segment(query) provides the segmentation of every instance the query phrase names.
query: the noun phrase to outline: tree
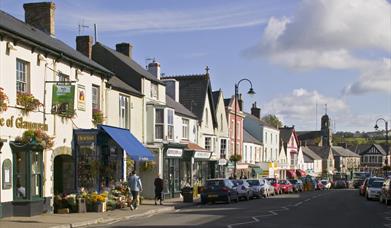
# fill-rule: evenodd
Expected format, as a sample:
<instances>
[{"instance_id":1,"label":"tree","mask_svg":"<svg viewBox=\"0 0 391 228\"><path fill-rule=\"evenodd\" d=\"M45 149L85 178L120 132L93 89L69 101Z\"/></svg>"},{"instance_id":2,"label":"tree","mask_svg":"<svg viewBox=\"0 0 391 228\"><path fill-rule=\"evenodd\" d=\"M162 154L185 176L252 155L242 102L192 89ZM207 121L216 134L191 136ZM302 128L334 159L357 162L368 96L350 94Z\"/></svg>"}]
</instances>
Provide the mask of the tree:
<instances>
[{"instance_id":1,"label":"tree","mask_svg":"<svg viewBox=\"0 0 391 228\"><path fill-rule=\"evenodd\" d=\"M283 127L282 126L283 124L282 123L277 116L272 114L269 114L265 116L262 119L262 120L271 125L277 128Z\"/></svg>"}]
</instances>

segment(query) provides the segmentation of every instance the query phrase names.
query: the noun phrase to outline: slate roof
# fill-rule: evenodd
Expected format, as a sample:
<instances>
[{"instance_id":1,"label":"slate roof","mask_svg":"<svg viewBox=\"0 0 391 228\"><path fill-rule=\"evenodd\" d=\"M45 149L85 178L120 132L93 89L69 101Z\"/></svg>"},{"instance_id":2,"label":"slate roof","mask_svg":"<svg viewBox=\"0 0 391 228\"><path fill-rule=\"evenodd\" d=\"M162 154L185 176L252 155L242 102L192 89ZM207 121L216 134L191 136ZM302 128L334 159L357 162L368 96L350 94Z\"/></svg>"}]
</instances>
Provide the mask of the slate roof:
<instances>
[{"instance_id":1,"label":"slate roof","mask_svg":"<svg viewBox=\"0 0 391 228\"><path fill-rule=\"evenodd\" d=\"M171 76L166 76L161 78L168 79L176 79L179 83L179 102L183 105L197 116L199 121L203 121L203 115L206 95L209 94L209 101L211 108L212 118L214 126L217 126L217 121L215 113L215 109L213 99L212 91L209 78L209 74L200 74L198 75Z\"/></svg>"},{"instance_id":2,"label":"slate roof","mask_svg":"<svg viewBox=\"0 0 391 228\"><path fill-rule=\"evenodd\" d=\"M107 84L108 84L114 89L122 92L125 93L140 97L141 97L145 96L142 94L134 88L129 85L126 83L122 81L122 80L115 76L114 76L112 77L111 77Z\"/></svg>"},{"instance_id":3,"label":"slate roof","mask_svg":"<svg viewBox=\"0 0 391 228\"><path fill-rule=\"evenodd\" d=\"M320 160L323 158L320 156L311 149L310 147L306 146L302 146L301 148L304 156L306 156L312 159L313 160Z\"/></svg>"},{"instance_id":4,"label":"slate roof","mask_svg":"<svg viewBox=\"0 0 391 228\"><path fill-rule=\"evenodd\" d=\"M311 150L317 155L323 159L321 160L328 159L329 153L330 148L328 147L311 146L306 146Z\"/></svg>"},{"instance_id":5,"label":"slate roof","mask_svg":"<svg viewBox=\"0 0 391 228\"><path fill-rule=\"evenodd\" d=\"M263 120L258 118L257 117L252 115L252 114L244 112L245 118L245 119L248 118L255 120L257 123L263 126L277 130L278 130L277 128L269 124Z\"/></svg>"},{"instance_id":6,"label":"slate roof","mask_svg":"<svg viewBox=\"0 0 391 228\"><path fill-rule=\"evenodd\" d=\"M212 92L213 104L215 108L216 111L217 109L217 107L219 99L220 94L222 93L221 90L217 90L219 91L214 91Z\"/></svg>"},{"instance_id":7,"label":"slate roof","mask_svg":"<svg viewBox=\"0 0 391 228\"><path fill-rule=\"evenodd\" d=\"M92 58L96 61L110 69L123 81L130 85L136 89L141 92L141 82L139 77L144 78L156 83L160 84L165 85L162 81L158 79L131 58L101 43L98 42L93 45L92 50Z\"/></svg>"},{"instance_id":8,"label":"slate roof","mask_svg":"<svg viewBox=\"0 0 391 228\"><path fill-rule=\"evenodd\" d=\"M174 109L177 114L185 116L190 118L197 119L197 116L194 114L184 106L181 104L177 102L173 99L170 96L166 95L166 105L169 107Z\"/></svg>"},{"instance_id":9,"label":"slate roof","mask_svg":"<svg viewBox=\"0 0 391 228\"><path fill-rule=\"evenodd\" d=\"M291 136L293 133L294 128L292 127L285 127L283 128L279 128L280 132L280 138L284 143L288 143L291 137Z\"/></svg>"},{"instance_id":10,"label":"slate roof","mask_svg":"<svg viewBox=\"0 0 391 228\"><path fill-rule=\"evenodd\" d=\"M304 161L305 163L309 163L314 162L314 159L304 154L303 155Z\"/></svg>"},{"instance_id":11,"label":"slate roof","mask_svg":"<svg viewBox=\"0 0 391 228\"><path fill-rule=\"evenodd\" d=\"M315 139L321 137L321 132L319 131L296 131L296 133L300 141L308 140L311 139Z\"/></svg>"},{"instance_id":12,"label":"slate roof","mask_svg":"<svg viewBox=\"0 0 391 228\"><path fill-rule=\"evenodd\" d=\"M376 144L359 144L351 146L350 146L347 148L357 154L362 155L367 153L369 149L373 146L383 155L385 156L386 154L386 149L381 146L382 145Z\"/></svg>"},{"instance_id":13,"label":"slate roof","mask_svg":"<svg viewBox=\"0 0 391 228\"><path fill-rule=\"evenodd\" d=\"M224 101L224 105L225 107L229 106L230 102L231 102L231 98L225 98Z\"/></svg>"},{"instance_id":14,"label":"slate roof","mask_svg":"<svg viewBox=\"0 0 391 228\"><path fill-rule=\"evenodd\" d=\"M346 149L340 146L333 146L331 147L333 152L334 156L349 157L359 157L359 155L353 152L348 149Z\"/></svg>"},{"instance_id":15,"label":"slate roof","mask_svg":"<svg viewBox=\"0 0 391 228\"><path fill-rule=\"evenodd\" d=\"M111 76L113 73L101 65L95 62L73 48L69 46L60 40L55 38L40 30L10 15L5 12L0 10L0 33L5 33L6 35L13 36L17 39L22 39L22 42L25 42L31 45L36 45L40 49L51 54L67 60L86 68L94 72L107 76Z\"/></svg>"},{"instance_id":16,"label":"slate roof","mask_svg":"<svg viewBox=\"0 0 391 228\"><path fill-rule=\"evenodd\" d=\"M246 143L251 143L255 144L262 145L262 142L261 142L253 136L245 129L243 129L243 142Z\"/></svg>"}]
</instances>

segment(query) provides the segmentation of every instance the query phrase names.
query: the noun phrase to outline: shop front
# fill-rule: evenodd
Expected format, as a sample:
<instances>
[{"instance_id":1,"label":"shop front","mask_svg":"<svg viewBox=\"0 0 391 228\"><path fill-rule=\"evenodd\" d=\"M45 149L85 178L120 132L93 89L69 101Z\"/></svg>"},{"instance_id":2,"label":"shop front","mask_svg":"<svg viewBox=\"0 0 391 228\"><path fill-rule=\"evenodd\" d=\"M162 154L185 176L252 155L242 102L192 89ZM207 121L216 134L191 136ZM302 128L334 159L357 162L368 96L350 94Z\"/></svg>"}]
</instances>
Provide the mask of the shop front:
<instances>
[{"instance_id":1,"label":"shop front","mask_svg":"<svg viewBox=\"0 0 391 228\"><path fill-rule=\"evenodd\" d=\"M166 144L164 148L163 161L163 171L164 189L164 193L166 198L172 198L179 197L182 188L191 185L191 156L188 152L184 151L185 145L179 144Z\"/></svg>"},{"instance_id":2,"label":"shop front","mask_svg":"<svg viewBox=\"0 0 391 228\"><path fill-rule=\"evenodd\" d=\"M113 127L104 125L100 125L97 129L88 129L74 130L74 148L73 155L75 166L75 179L74 186L75 192L79 192L81 188L90 191L95 191L100 192L115 185L116 182L125 181L127 176L126 169L126 156L130 156L131 159L136 162L141 161L153 160L153 155L132 135L128 129Z\"/></svg>"},{"instance_id":3,"label":"shop front","mask_svg":"<svg viewBox=\"0 0 391 228\"><path fill-rule=\"evenodd\" d=\"M194 155L193 156L194 160L193 169L193 183L198 184L196 185L200 186L204 185L206 180L212 178L214 171L211 167L210 160L211 152L207 151L199 150L198 151L194 151Z\"/></svg>"}]
</instances>

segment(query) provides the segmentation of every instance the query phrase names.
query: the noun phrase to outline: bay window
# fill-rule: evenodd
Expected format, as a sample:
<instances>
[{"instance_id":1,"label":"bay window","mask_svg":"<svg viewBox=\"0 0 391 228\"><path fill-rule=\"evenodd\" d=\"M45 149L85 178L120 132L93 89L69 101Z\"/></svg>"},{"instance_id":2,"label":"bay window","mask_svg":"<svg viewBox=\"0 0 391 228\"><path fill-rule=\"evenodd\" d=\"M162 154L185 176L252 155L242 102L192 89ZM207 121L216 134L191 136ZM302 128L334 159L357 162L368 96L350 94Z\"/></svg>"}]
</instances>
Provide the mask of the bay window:
<instances>
[{"instance_id":1,"label":"bay window","mask_svg":"<svg viewBox=\"0 0 391 228\"><path fill-rule=\"evenodd\" d=\"M168 139L172 140L174 137L174 111L172 110L167 110L167 131L168 129L167 135Z\"/></svg>"},{"instance_id":2,"label":"bay window","mask_svg":"<svg viewBox=\"0 0 391 228\"><path fill-rule=\"evenodd\" d=\"M163 139L164 131L164 109L155 109L155 139Z\"/></svg>"}]
</instances>

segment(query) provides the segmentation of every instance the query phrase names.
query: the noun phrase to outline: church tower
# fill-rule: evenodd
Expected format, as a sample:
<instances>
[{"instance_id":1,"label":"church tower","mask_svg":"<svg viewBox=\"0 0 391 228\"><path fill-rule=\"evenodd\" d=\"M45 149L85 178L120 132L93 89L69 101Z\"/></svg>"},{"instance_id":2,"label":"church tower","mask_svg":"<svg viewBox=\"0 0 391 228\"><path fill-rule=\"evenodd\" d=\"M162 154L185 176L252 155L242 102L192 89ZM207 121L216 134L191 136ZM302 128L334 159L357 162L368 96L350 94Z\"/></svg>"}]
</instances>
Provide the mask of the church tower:
<instances>
[{"instance_id":1,"label":"church tower","mask_svg":"<svg viewBox=\"0 0 391 228\"><path fill-rule=\"evenodd\" d=\"M324 147L328 146L332 146L332 133L330 127L330 120L326 110L326 114L321 117L321 144L320 146Z\"/></svg>"}]
</instances>

